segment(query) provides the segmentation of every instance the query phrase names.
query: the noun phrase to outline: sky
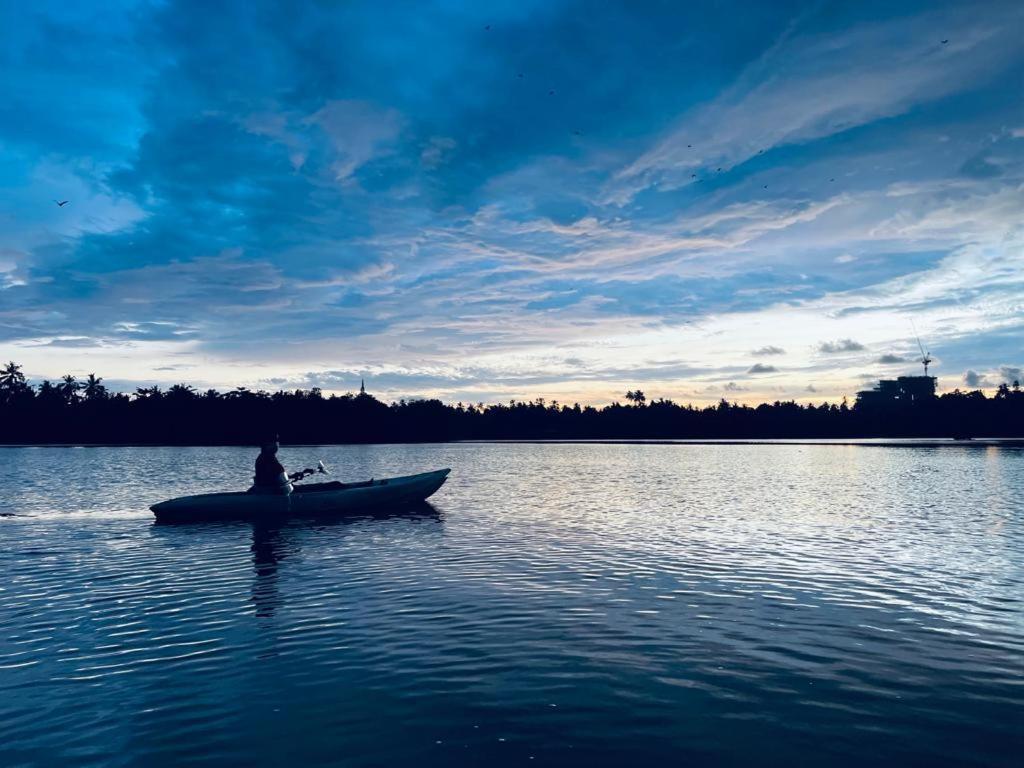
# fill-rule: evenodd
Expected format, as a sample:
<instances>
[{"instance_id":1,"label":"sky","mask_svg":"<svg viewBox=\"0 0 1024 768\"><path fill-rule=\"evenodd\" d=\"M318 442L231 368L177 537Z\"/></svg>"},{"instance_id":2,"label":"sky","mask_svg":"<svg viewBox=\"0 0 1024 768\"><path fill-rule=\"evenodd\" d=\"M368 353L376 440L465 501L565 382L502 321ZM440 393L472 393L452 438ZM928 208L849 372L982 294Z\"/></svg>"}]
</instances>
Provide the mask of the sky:
<instances>
[{"instance_id":1,"label":"sky","mask_svg":"<svg viewBox=\"0 0 1024 768\"><path fill-rule=\"evenodd\" d=\"M882 377L920 373L917 333L931 353L941 389L987 387L1020 377L1024 362L1024 4L1017 2L501 2L135 2L0 2L0 359L18 361L33 380L97 372L116 390L186 381L198 387L357 391L361 377L381 399L436 397L455 403L540 398L606 404L632 389L682 402L839 401Z\"/></svg>"}]
</instances>

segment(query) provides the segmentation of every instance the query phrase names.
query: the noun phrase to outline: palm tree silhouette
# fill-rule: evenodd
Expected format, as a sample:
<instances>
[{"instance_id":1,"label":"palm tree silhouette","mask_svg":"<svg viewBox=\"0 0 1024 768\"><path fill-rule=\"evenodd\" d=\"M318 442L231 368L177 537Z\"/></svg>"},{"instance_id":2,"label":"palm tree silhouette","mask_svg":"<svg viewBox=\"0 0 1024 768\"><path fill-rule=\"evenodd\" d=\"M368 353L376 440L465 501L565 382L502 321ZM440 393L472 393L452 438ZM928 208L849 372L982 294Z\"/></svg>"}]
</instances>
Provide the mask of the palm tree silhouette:
<instances>
[{"instance_id":1,"label":"palm tree silhouette","mask_svg":"<svg viewBox=\"0 0 1024 768\"><path fill-rule=\"evenodd\" d=\"M0 388L7 389L12 389L25 382L25 378L21 370L21 366L11 361L0 371Z\"/></svg>"},{"instance_id":2,"label":"palm tree silhouette","mask_svg":"<svg viewBox=\"0 0 1024 768\"><path fill-rule=\"evenodd\" d=\"M61 382L57 387L65 403L70 404L74 402L78 399L78 391L80 387L78 381L74 376L68 374L61 378Z\"/></svg>"},{"instance_id":3,"label":"palm tree silhouette","mask_svg":"<svg viewBox=\"0 0 1024 768\"><path fill-rule=\"evenodd\" d=\"M637 389L636 391L629 391L625 394L625 398L638 406L645 404L646 400L646 396L641 390Z\"/></svg>"},{"instance_id":4,"label":"palm tree silhouette","mask_svg":"<svg viewBox=\"0 0 1024 768\"><path fill-rule=\"evenodd\" d=\"M21 366L11 361L2 369L0 369L0 400L7 403L18 395L27 392L29 388L24 375L21 370Z\"/></svg>"},{"instance_id":5,"label":"palm tree silhouette","mask_svg":"<svg viewBox=\"0 0 1024 768\"><path fill-rule=\"evenodd\" d=\"M81 385L81 389L84 395L85 401L94 401L104 399L107 394L106 388L102 383L102 377L97 377L94 373L90 373L85 382Z\"/></svg>"}]
</instances>

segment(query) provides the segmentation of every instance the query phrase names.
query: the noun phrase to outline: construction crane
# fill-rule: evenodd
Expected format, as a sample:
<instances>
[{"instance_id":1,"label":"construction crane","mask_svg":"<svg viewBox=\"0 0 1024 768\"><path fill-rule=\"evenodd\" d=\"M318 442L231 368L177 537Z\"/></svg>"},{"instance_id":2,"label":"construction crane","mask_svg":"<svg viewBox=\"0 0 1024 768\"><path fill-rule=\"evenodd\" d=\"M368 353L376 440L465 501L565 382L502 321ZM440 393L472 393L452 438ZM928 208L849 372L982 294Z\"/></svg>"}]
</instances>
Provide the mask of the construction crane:
<instances>
[{"instance_id":1,"label":"construction crane","mask_svg":"<svg viewBox=\"0 0 1024 768\"><path fill-rule=\"evenodd\" d=\"M916 329L916 324L915 326L912 319L911 321L921 354L921 361L924 367L924 375L928 377L928 367L933 361L928 352L924 348Z\"/></svg>"}]
</instances>

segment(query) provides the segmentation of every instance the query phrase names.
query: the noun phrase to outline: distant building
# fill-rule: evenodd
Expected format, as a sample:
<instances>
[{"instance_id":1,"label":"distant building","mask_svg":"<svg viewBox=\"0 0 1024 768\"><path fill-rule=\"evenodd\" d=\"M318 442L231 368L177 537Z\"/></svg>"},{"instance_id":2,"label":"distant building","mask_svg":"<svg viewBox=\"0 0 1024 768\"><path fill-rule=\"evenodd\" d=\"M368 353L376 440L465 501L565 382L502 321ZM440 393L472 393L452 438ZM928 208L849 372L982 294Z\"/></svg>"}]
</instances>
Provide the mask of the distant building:
<instances>
[{"instance_id":1,"label":"distant building","mask_svg":"<svg viewBox=\"0 0 1024 768\"><path fill-rule=\"evenodd\" d=\"M898 405L909 405L936 398L937 377L926 376L901 376L894 380L881 379L873 389L857 392L857 405L863 407L890 407Z\"/></svg>"}]
</instances>

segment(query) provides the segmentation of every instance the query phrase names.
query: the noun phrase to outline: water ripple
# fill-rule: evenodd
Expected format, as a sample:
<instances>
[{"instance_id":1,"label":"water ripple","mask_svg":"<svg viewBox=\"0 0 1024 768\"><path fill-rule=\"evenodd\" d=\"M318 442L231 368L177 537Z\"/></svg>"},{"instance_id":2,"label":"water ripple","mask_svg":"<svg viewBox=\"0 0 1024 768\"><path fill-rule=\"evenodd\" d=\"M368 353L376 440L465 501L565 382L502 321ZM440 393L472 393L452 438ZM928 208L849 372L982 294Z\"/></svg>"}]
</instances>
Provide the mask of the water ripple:
<instances>
[{"instance_id":1,"label":"water ripple","mask_svg":"<svg viewBox=\"0 0 1024 768\"><path fill-rule=\"evenodd\" d=\"M439 445L284 449L297 466L320 457L352 479L452 466L455 472L427 513L264 527L230 524L154 527L146 505L171 495L244 483L252 453L235 449L2 449L6 477L30 478L7 489L5 508L31 516L0 519L0 723L0 764L444 764L612 765L656 762L1013 765L1024 749L1019 727L1024 715L1024 452L815 446Z\"/></svg>"}]
</instances>

